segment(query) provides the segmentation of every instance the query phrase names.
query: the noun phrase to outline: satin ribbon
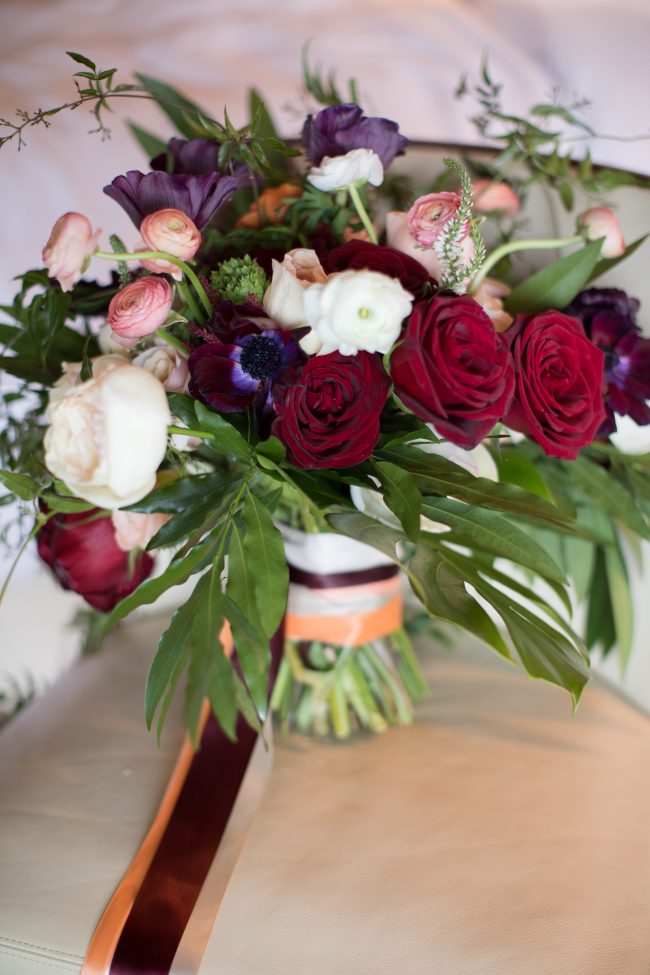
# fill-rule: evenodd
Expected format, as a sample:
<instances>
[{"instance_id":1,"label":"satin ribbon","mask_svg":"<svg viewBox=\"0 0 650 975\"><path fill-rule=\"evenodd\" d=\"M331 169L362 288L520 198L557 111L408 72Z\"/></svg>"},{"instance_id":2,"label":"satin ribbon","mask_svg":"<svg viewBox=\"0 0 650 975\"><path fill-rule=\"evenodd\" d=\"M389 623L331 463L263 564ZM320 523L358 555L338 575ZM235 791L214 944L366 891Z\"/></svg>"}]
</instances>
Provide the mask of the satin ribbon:
<instances>
[{"instance_id":1,"label":"satin ribbon","mask_svg":"<svg viewBox=\"0 0 650 975\"><path fill-rule=\"evenodd\" d=\"M340 646L358 646L384 637L401 628L403 621L402 589L398 566L383 565L352 572L322 574L303 570L290 565L289 599L285 621L286 638L300 642L321 641Z\"/></svg>"},{"instance_id":2,"label":"satin ribbon","mask_svg":"<svg viewBox=\"0 0 650 975\"><path fill-rule=\"evenodd\" d=\"M205 713L199 749L195 752L186 740L151 828L105 910L88 948L81 975L196 975L226 887L240 853L270 768L270 754L264 741L241 717L237 724L237 742L229 740L208 708ZM271 639L272 681L280 661L284 636L281 630Z\"/></svg>"}]
</instances>

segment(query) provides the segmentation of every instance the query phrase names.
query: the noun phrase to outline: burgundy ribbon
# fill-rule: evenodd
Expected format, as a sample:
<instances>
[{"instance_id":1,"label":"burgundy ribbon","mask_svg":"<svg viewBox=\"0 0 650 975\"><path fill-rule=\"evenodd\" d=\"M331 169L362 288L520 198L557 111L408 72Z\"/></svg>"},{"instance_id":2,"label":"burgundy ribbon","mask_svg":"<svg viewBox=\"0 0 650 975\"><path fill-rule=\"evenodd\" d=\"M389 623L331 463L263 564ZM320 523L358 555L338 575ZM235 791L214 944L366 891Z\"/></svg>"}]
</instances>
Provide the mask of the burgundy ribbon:
<instances>
[{"instance_id":1,"label":"burgundy ribbon","mask_svg":"<svg viewBox=\"0 0 650 975\"><path fill-rule=\"evenodd\" d=\"M170 819L120 936L109 971L110 975L168 975L180 942L220 843L245 775L258 735L240 716L236 725L237 742L229 740L211 713L205 725L199 748L194 757ZM271 640L271 682L275 678L283 647L283 628Z\"/></svg>"},{"instance_id":2,"label":"burgundy ribbon","mask_svg":"<svg viewBox=\"0 0 650 975\"><path fill-rule=\"evenodd\" d=\"M325 574L308 572L289 565L289 577L291 582L303 585L311 589L318 589L341 588L348 586L362 585L395 577L399 572L399 567L395 565L381 565L363 570L340 573L329 573Z\"/></svg>"}]
</instances>

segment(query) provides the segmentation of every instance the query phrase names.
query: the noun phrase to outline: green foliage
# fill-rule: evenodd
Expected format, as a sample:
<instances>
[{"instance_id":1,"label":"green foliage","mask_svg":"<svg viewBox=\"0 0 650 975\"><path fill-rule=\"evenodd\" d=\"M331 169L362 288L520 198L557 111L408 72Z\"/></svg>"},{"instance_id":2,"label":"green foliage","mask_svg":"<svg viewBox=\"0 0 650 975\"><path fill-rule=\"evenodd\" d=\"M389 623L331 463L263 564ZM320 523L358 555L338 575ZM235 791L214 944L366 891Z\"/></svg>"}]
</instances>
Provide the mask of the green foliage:
<instances>
[{"instance_id":1,"label":"green foliage","mask_svg":"<svg viewBox=\"0 0 650 975\"><path fill-rule=\"evenodd\" d=\"M356 81L352 78L348 83L348 96L342 96L336 86L336 73L331 70L325 80L322 76L322 68L319 63L312 69L309 64L309 41L303 46L302 57L303 81L305 90L322 106L335 106L347 102L358 103L358 97Z\"/></svg>"},{"instance_id":2,"label":"green foliage","mask_svg":"<svg viewBox=\"0 0 650 975\"><path fill-rule=\"evenodd\" d=\"M594 270L597 266L603 241L597 240L562 258L545 266L527 278L513 290L504 303L507 310L512 314L520 312L532 313L553 308L565 308L592 278Z\"/></svg>"}]
</instances>

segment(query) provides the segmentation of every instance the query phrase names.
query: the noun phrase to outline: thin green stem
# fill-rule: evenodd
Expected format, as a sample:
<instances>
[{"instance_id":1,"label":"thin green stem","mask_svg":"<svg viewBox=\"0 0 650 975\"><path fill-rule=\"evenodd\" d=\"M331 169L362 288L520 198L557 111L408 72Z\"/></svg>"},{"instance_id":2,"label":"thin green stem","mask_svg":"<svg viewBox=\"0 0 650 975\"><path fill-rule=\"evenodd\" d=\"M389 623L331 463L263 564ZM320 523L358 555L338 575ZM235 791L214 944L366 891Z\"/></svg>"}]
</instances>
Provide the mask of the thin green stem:
<instances>
[{"instance_id":1,"label":"thin green stem","mask_svg":"<svg viewBox=\"0 0 650 975\"><path fill-rule=\"evenodd\" d=\"M376 231L365 208L357 187L355 184L350 184L347 188L354 206L361 221L368 234L369 238L372 243L377 244L378 242Z\"/></svg>"},{"instance_id":2,"label":"thin green stem","mask_svg":"<svg viewBox=\"0 0 650 975\"><path fill-rule=\"evenodd\" d=\"M178 285L181 296L188 308L190 313L200 325L204 323L204 317L199 307L193 294L185 280L181 280Z\"/></svg>"},{"instance_id":3,"label":"thin green stem","mask_svg":"<svg viewBox=\"0 0 650 975\"><path fill-rule=\"evenodd\" d=\"M167 427L168 434L172 435L176 434L186 436L192 436L204 439L213 439L213 434L206 431L191 429L175 425L171 425Z\"/></svg>"},{"instance_id":4,"label":"thin green stem","mask_svg":"<svg viewBox=\"0 0 650 975\"><path fill-rule=\"evenodd\" d=\"M185 354L188 352L187 346L178 338L171 333L163 326L162 326L155 330L155 334L164 341Z\"/></svg>"},{"instance_id":5,"label":"thin green stem","mask_svg":"<svg viewBox=\"0 0 650 975\"><path fill-rule=\"evenodd\" d=\"M493 267L508 254L518 251L559 248L582 242L584 238L580 235L575 235L566 238L538 239L519 240L506 242L492 252L474 276L468 291L469 295L474 293Z\"/></svg>"},{"instance_id":6,"label":"thin green stem","mask_svg":"<svg viewBox=\"0 0 650 975\"><path fill-rule=\"evenodd\" d=\"M157 260L166 261L178 267L191 283L208 315L213 311L210 301L197 276L193 270L186 262L175 256L161 251L139 251L134 253L122 252L105 252L98 250L93 256L101 259L122 262L126 261Z\"/></svg>"},{"instance_id":7,"label":"thin green stem","mask_svg":"<svg viewBox=\"0 0 650 975\"><path fill-rule=\"evenodd\" d=\"M6 576L0 592L0 605L6 594L12 578L21 558L25 552L29 544L36 536L41 527L48 521L48 516L41 516L41 518L25 538L17 552L15 557Z\"/></svg>"}]
</instances>

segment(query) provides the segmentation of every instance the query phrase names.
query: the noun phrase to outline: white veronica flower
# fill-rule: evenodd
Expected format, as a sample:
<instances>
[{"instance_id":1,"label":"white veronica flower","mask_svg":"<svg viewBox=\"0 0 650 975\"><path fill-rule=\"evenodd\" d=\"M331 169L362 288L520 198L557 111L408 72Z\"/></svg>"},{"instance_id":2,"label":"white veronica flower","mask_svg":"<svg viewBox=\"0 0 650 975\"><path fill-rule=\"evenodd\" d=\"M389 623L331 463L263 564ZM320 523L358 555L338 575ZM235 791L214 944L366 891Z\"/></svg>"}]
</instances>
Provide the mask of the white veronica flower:
<instances>
[{"instance_id":1,"label":"white veronica flower","mask_svg":"<svg viewBox=\"0 0 650 975\"><path fill-rule=\"evenodd\" d=\"M414 298L396 279L375 271L367 270L349 270L331 275L325 285L314 285L306 291L304 297L307 320L322 343L318 354L322 355L338 350L345 355L355 355L359 351L387 353L399 336L403 320L410 314Z\"/></svg>"}]
</instances>

